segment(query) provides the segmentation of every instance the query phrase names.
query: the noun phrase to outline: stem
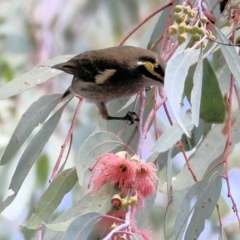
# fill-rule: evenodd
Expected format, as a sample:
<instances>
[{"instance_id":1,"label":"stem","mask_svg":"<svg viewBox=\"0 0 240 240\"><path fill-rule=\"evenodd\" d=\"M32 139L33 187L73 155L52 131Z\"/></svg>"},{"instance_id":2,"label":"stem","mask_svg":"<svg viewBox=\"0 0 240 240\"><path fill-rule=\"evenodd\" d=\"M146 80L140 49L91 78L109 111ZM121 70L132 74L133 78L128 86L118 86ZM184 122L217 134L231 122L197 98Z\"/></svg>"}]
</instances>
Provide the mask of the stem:
<instances>
[{"instance_id":1,"label":"stem","mask_svg":"<svg viewBox=\"0 0 240 240\"><path fill-rule=\"evenodd\" d=\"M76 123L78 112L79 114L80 107L82 103L83 99L81 97L77 97L79 98L79 101L73 117L73 118L69 131L65 140L62 146L61 145L61 150L59 154L58 158L54 167L53 170L50 180L51 183L54 178L55 178L64 153L66 147L69 141L70 140L73 133L74 128Z\"/></svg>"},{"instance_id":2,"label":"stem","mask_svg":"<svg viewBox=\"0 0 240 240\"><path fill-rule=\"evenodd\" d=\"M122 44L135 32L144 24L150 19L158 13L165 9L166 8L172 5L174 1L175 0L170 0L170 1L159 8L153 12L148 16L141 22L130 31L117 45L118 46L124 45Z\"/></svg>"}]
</instances>

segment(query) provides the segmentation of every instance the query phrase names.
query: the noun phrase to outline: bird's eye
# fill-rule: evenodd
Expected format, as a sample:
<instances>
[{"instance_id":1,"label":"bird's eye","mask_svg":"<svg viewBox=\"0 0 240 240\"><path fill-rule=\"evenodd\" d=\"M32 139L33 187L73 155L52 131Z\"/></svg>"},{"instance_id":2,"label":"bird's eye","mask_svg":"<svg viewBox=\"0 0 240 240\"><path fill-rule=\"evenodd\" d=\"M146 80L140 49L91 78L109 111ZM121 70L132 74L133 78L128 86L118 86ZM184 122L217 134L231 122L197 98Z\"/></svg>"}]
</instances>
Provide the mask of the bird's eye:
<instances>
[{"instance_id":1,"label":"bird's eye","mask_svg":"<svg viewBox=\"0 0 240 240\"><path fill-rule=\"evenodd\" d=\"M159 69L159 65L154 65L154 70L155 70Z\"/></svg>"}]
</instances>

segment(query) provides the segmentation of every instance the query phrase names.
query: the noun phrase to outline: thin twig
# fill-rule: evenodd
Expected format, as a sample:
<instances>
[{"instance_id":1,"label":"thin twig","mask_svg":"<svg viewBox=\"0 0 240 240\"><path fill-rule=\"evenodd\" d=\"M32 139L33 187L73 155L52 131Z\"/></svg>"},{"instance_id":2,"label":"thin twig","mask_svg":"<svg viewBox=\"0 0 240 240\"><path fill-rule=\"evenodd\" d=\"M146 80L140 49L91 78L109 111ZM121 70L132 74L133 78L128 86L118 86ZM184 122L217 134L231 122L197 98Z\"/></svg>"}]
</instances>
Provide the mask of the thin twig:
<instances>
[{"instance_id":1,"label":"thin twig","mask_svg":"<svg viewBox=\"0 0 240 240\"><path fill-rule=\"evenodd\" d=\"M144 111L146 103L146 94L145 90L142 90L140 94L140 105L139 116L140 120L138 124L138 128L139 138L140 140L138 142L137 154L136 154L140 159L141 157L141 155L142 149L140 148L139 147L142 137L143 133L143 121Z\"/></svg>"},{"instance_id":2,"label":"thin twig","mask_svg":"<svg viewBox=\"0 0 240 240\"><path fill-rule=\"evenodd\" d=\"M59 154L59 156L53 169L52 176L51 174L50 182L55 178L58 171L58 169L66 147L70 139L73 132L73 130L75 126L77 118L78 112L79 114L80 107L82 103L83 99L79 97L79 101L73 117L73 118L69 131L65 140L62 146L61 145L61 150Z\"/></svg>"},{"instance_id":3,"label":"thin twig","mask_svg":"<svg viewBox=\"0 0 240 240\"><path fill-rule=\"evenodd\" d=\"M156 111L163 105L166 100L166 96L165 98L163 98L154 106L156 107L152 109L147 118L144 125L141 136L139 136L139 139L137 151L138 156L140 156L142 151L143 145L147 135L147 133L153 120L155 116Z\"/></svg>"},{"instance_id":4,"label":"thin twig","mask_svg":"<svg viewBox=\"0 0 240 240\"><path fill-rule=\"evenodd\" d=\"M150 19L157 14L166 8L172 5L174 1L172 0L170 1L159 8L153 12L148 16L141 22L130 31L117 45L117 46L121 46L126 40L144 24Z\"/></svg>"},{"instance_id":5,"label":"thin twig","mask_svg":"<svg viewBox=\"0 0 240 240\"><path fill-rule=\"evenodd\" d=\"M125 222L122 224L113 229L107 236L102 239L104 240L110 240L114 234L115 234L124 229L129 227L130 226L131 214L131 206L128 206L128 207L125 217Z\"/></svg>"}]
</instances>

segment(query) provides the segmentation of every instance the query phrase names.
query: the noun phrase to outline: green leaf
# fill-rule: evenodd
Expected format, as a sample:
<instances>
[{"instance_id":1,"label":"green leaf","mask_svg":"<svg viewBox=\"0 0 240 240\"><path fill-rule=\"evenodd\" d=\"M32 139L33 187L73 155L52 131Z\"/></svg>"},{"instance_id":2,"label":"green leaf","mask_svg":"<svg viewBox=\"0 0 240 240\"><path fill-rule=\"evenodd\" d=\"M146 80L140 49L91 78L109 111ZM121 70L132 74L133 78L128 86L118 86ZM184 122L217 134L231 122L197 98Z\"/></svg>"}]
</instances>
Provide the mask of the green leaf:
<instances>
[{"instance_id":1,"label":"green leaf","mask_svg":"<svg viewBox=\"0 0 240 240\"><path fill-rule=\"evenodd\" d=\"M240 58L236 50L233 46L229 46L220 44L220 47L222 51L224 57L229 68L238 84L239 88L240 86ZM218 41L228 44L229 44L229 40L219 29L215 27L215 31Z\"/></svg>"},{"instance_id":2,"label":"green leaf","mask_svg":"<svg viewBox=\"0 0 240 240\"><path fill-rule=\"evenodd\" d=\"M148 26L146 30L139 41L139 47L147 49L149 45L151 48L151 44L154 43L150 40L152 37L152 36L154 29L156 29L157 25L159 27L158 23L159 21L159 17L161 13L157 14L150 19L149 22Z\"/></svg>"},{"instance_id":3,"label":"green leaf","mask_svg":"<svg viewBox=\"0 0 240 240\"><path fill-rule=\"evenodd\" d=\"M197 126L199 125L200 107L201 103L202 87L203 68L203 62L201 54L194 73L193 80L193 88L191 94L192 116L192 120L194 125Z\"/></svg>"},{"instance_id":4,"label":"green leaf","mask_svg":"<svg viewBox=\"0 0 240 240\"><path fill-rule=\"evenodd\" d=\"M47 142L54 131L59 121L66 104L65 104L46 122L30 143L23 153L19 161L13 176L9 187L14 193L5 200L0 204L0 212L2 211L13 201L17 194L23 182L31 168L34 163L37 159L46 143Z\"/></svg>"},{"instance_id":5,"label":"green leaf","mask_svg":"<svg viewBox=\"0 0 240 240\"><path fill-rule=\"evenodd\" d=\"M229 240L227 238L223 227L221 227L221 229L218 240Z\"/></svg>"},{"instance_id":6,"label":"green leaf","mask_svg":"<svg viewBox=\"0 0 240 240\"><path fill-rule=\"evenodd\" d=\"M66 221L58 223L53 224L49 224L43 223L46 227L47 228L50 230L58 232L65 232L69 226L75 218L71 218Z\"/></svg>"},{"instance_id":7,"label":"green leaf","mask_svg":"<svg viewBox=\"0 0 240 240\"><path fill-rule=\"evenodd\" d=\"M200 118L204 120L207 123L221 123L224 121L225 113L225 106L224 101L215 72L207 59L204 59L203 62L202 88L201 94L200 113ZM186 80L185 87L184 91L188 99L190 100L190 92L191 94L191 103L193 107L195 107L193 102L193 99L197 105L197 100L198 99L194 100L195 96L195 94L191 93L193 90L193 82L192 80L197 73L195 72L199 70L197 70L195 66L193 66L189 69L189 73ZM197 119L197 116L194 117Z\"/></svg>"},{"instance_id":8,"label":"green leaf","mask_svg":"<svg viewBox=\"0 0 240 240\"><path fill-rule=\"evenodd\" d=\"M167 151L169 149L177 143L181 138L184 132L183 131L179 124L175 122L173 125L168 128L167 129L158 139L152 149L152 151L154 151L158 152L158 153ZM191 131L193 127L191 116L189 113L190 112L185 112L181 117L183 123L184 121L185 126L188 131Z\"/></svg>"},{"instance_id":9,"label":"green leaf","mask_svg":"<svg viewBox=\"0 0 240 240\"><path fill-rule=\"evenodd\" d=\"M65 55L63 56L59 56L53 59L49 60L46 61L40 64L39 65L28 72L14 79L0 88L0 100L19 94L36 86L43 83L49 79L62 73L63 72L55 69L51 69L50 67L56 64L67 61L68 60L75 55Z\"/></svg>"},{"instance_id":10,"label":"green leaf","mask_svg":"<svg viewBox=\"0 0 240 240\"><path fill-rule=\"evenodd\" d=\"M151 210L156 198L157 192L154 192L156 193L149 196L146 198L145 198L144 202L144 206L139 212L138 210L135 217L137 224L138 228L141 229L144 225L144 223L146 223Z\"/></svg>"},{"instance_id":11,"label":"green leaf","mask_svg":"<svg viewBox=\"0 0 240 240\"><path fill-rule=\"evenodd\" d=\"M174 225L171 240L182 239L185 232L186 234L184 239L197 239L200 234L204 228L205 220L210 218L211 215L219 198L221 191L222 178L218 175L223 173L223 166L221 165L211 173L206 176L202 181L196 183L190 188L182 202L182 204ZM197 200L191 209L191 203L195 198L197 196ZM191 219L188 226L186 231L186 228L190 215Z\"/></svg>"},{"instance_id":12,"label":"green leaf","mask_svg":"<svg viewBox=\"0 0 240 240\"><path fill-rule=\"evenodd\" d=\"M37 182L38 186L43 188L45 185L47 181L48 177L50 164L48 163L51 161L46 154L42 154L36 164L36 172Z\"/></svg>"},{"instance_id":13,"label":"green leaf","mask_svg":"<svg viewBox=\"0 0 240 240\"><path fill-rule=\"evenodd\" d=\"M89 194L84 195L79 201L75 203L69 208L63 212L53 220L50 224L56 224L64 222L68 222L71 219L75 219L76 217L84 212L87 212L89 209L89 203L92 202L93 198L92 194L88 193ZM53 239L61 239L60 235L62 234L61 232L57 232L49 231L47 228L46 231L44 235L44 240Z\"/></svg>"},{"instance_id":14,"label":"green leaf","mask_svg":"<svg viewBox=\"0 0 240 240\"><path fill-rule=\"evenodd\" d=\"M83 183L84 175L88 168L101 156L105 153L110 151L114 149L118 146L123 144L122 140L116 135L110 132L106 132L102 131L103 132L98 132L91 135L85 141L82 145L77 155L77 160L76 167L80 185Z\"/></svg>"},{"instance_id":15,"label":"green leaf","mask_svg":"<svg viewBox=\"0 0 240 240\"><path fill-rule=\"evenodd\" d=\"M112 207L111 200L113 196L119 192L115 187L110 184L105 184L101 190L93 199L90 206L89 207L86 211L91 212L97 212L103 214L105 214L110 211Z\"/></svg>"},{"instance_id":16,"label":"green leaf","mask_svg":"<svg viewBox=\"0 0 240 240\"><path fill-rule=\"evenodd\" d=\"M186 128L179 115L179 111L181 106L182 98L186 76L187 76L189 68L193 59L192 59L196 50L194 50L189 49L183 51L176 54L169 60L166 68L165 77L165 88L169 103L173 114L177 122L187 136L189 136L189 134Z\"/></svg>"},{"instance_id":17,"label":"green leaf","mask_svg":"<svg viewBox=\"0 0 240 240\"><path fill-rule=\"evenodd\" d=\"M225 106L223 97L219 87L218 80L214 71L207 59L204 60L203 71L203 75L202 92L201 105L200 112L200 116L205 122L210 123L221 123L224 121L225 115Z\"/></svg>"},{"instance_id":18,"label":"green leaf","mask_svg":"<svg viewBox=\"0 0 240 240\"><path fill-rule=\"evenodd\" d=\"M60 94L54 94L50 95L47 95L43 96L31 105L23 115L16 128L7 146L1 159L1 165L3 165L10 161L17 151L23 144L35 128L47 118L52 110L53 110L60 101L62 95Z\"/></svg>"},{"instance_id":19,"label":"green leaf","mask_svg":"<svg viewBox=\"0 0 240 240\"><path fill-rule=\"evenodd\" d=\"M165 239L171 239L171 237L174 231L178 229L179 226L176 224L176 220L180 212L180 214L183 212L188 212L191 206L189 203L189 205L185 204L183 209L182 204L182 203L185 198L187 191L185 188L184 190L173 192L173 195L171 203L167 206L164 218L164 233ZM186 227L186 224L180 221L179 222L183 224L182 228ZM179 239L179 240L184 238L176 238ZM170 200L168 196L168 201Z\"/></svg>"},{"instance_id":20,"label":"green leaf","mask_svg":"<svg viewBox=\"0 0 240 240\"><path fill-rule=\"evenodd\" d=\"M143 237L135 233L133 234L131 234L131 240L144 240Z\"/></svg>"},{"instance_id":21,"label":"green leaf","mask_svg":"<svg viewBox=\"0 0 240 240\"><path fill-rule=\"evenodd\" d=\"M77 181L77 176L75 167L64 171L53 180L48 188L42 196L38 203L36 205L32 215L30 219L23 225L30 229L37 229L46 218L49 217L58 206L61 202L64 196L73 188Z\"/></svg>"},{"instance_id":22,"label":"green leaf","mask_svg":"<svg viewBox=\"0 0 240 240\"><path fill-rule=\"evenodd\" d=\"M63 237L62 240L72 240L76 239L77 240L81 239L82 240L87 240L90 233L92 229L95 225L102 217L102 215L98 213L93 212L89 212L84 214L83 214L78 217L71 223Z\"/></svg>"},{"instance_id":23,"label":"green leaf","mask_svg":"<svg viewBox=\"0 0 240 240\"><path fill-rule=\"evenodd\" d=\"M194 211L187 229L186 232L185 239L197 239L202 231L204 230L205 220L209 219L212 214L220 195L222 186L222 178L220 177L218 172L216 172L208 181L206 185L204 184L205 185L203 189L199 189L200 192L198 196L199 196L195 205ZM223 164L221 167L222 171L223 169ZM224 173L220 170L220 174ZM204 178L203 183L206 181Z\"/></svg>"},{"instance_id":24,"label":"green leaf","mask_svg":"<svg viewBox=\"0 0 240 240\"><path fill-rule=\"evenodd\" d=\"M204 138L194 153L191 155L189 163L198 180L201 180L208 167L215 159L219 158L219 162L222 161L222 156L221 156L224 151L226 143L227 138L226 133L225 124L218 124L213 127ZM174 179L173 183L173 187L174 191L184 189L194 184L194 181L188 169L186 164L183 169ZM234 112L232 122L233 122L232 129L232 144L230 148L230 152L232 151L236 143L240 143L240 115L238 110L235 114ZM165 186L161 191L166 191Z\"/></svg>"}]
</instances>

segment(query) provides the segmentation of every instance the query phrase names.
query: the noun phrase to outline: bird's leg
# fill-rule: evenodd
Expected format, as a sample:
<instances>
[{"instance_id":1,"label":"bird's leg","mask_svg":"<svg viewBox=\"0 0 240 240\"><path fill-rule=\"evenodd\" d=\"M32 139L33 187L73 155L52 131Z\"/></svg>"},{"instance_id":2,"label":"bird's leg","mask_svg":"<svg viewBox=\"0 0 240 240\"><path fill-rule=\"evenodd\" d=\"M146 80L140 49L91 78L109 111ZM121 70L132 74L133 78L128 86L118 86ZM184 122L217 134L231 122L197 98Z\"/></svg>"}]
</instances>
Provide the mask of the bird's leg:
<instances>
[{"instance_id":1,"label":"bird's leg","mask_svg":"<svg viewBox=\"0 0 240 240\"><path fill-rule=\"evenodd\" d=\"M110 120L120 120L129 121L129 125L133 124L135 121L139 121L139 119L138 115L134 112L130 112L130 111L123 117L118 117L110 116L108 113L108 111L104 102L98 104L97 105L99 109L99 111L103 119Z\"/></svg>"},{"instance_id":2,"label":"bird's leg","mask_svg":"<svg viewBox=\"0 0 240 240\"><path fill-rule=\"evenodd\" d=\"M129 121L129 125L132 125L135 121L139 121L139 119L138 115L134 112L128 111L126 115L123 117L118 117L108 116L107 120L120 120Z\"/></svg>"}]
</instances>

